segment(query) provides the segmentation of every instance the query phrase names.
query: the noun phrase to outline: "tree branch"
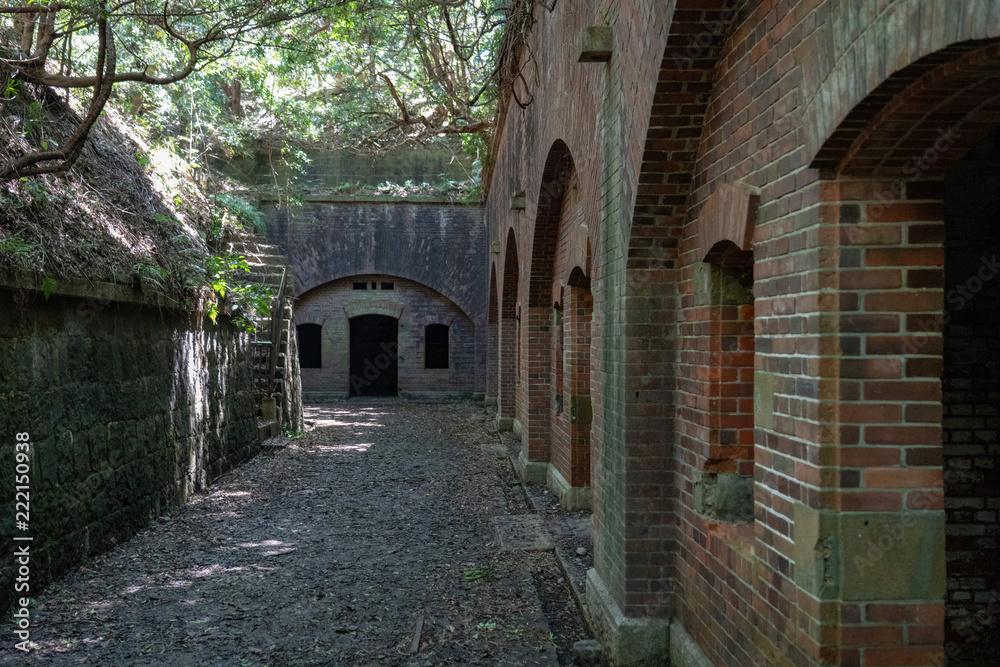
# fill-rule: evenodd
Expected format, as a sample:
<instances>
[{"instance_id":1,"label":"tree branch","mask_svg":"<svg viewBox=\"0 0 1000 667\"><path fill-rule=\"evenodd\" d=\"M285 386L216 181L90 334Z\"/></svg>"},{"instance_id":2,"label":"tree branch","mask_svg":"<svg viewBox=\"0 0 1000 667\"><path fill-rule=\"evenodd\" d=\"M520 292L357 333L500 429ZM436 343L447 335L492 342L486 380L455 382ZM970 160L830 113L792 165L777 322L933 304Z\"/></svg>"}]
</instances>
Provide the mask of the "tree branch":
<instances>
[{"instance_id":1,"label":"tree branch","mask_svg":"<svg viewBox=\"0 0 1000 667\"><path fill-rule=\"evenodd\" d=\"M85 117L72 136L57 150L34 152L23 156L3 171L0 175L0 180L7 181L29 176L54 173L61 173L70 170L80 154L91 129L98 119L111 93L115 78L116 52L113 35L105 15L106 3L102 1L100 7L100 17L98 21L99 41L94 92ZM43 162L56 162L56 164L42 165Z\"/></svg>"}]
</instances>

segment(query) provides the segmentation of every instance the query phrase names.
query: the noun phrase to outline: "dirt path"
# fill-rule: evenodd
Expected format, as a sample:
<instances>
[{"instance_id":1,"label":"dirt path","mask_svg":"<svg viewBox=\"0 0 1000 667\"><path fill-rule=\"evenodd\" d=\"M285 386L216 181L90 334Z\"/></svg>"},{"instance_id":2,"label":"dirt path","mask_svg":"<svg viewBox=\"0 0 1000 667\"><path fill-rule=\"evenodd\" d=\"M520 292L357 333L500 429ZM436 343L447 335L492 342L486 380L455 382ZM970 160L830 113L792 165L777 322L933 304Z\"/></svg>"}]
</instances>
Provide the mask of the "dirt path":
<instances>
[{"instance_id":1,"label":"dirt path","mask_svg":"<svg viewBox=\"0 0 1000 667\"><path fill-rule=\"evenodd\" d=\"M216 482L210 494L195 498L174 518L157 524L87 568L72 574L37 598L32 639L38 646L27 658L2 646L0 661L5 664L187 665L551 665L572 663L571 642L585 635L565 588L551 552L505 551L497 538L494 517L527 514L524 499L503 458L496 457L497 442L483 409L471 403L431 404L397 401L352 401L307 409L312 430L272 456L261 456ZM418 623L422 619L418 650L411 654Z\"/></svg>"}]
</instances>

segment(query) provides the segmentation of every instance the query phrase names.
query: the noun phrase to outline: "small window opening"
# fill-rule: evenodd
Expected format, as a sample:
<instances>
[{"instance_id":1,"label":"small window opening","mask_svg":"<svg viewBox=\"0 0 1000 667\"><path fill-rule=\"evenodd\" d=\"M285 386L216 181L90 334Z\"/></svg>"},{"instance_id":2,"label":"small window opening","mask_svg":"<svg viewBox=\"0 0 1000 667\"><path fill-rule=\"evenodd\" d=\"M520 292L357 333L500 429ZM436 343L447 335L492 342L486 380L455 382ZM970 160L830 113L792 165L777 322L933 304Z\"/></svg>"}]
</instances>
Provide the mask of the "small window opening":
<instances>
[{"instance_id":1,"label":"small window opening","mask_svg":"<svg viewBox=\"0 0 1000 667\"><path fill-rule=\"evenodd\" d=\"M382 282L381 285L381 289L384 290L394 290L394 283L392 282Z\"/></svg>"},{"instance_id":2,"label":"small window opening","mask_svg":"<svg viewBox=\"0 0 1000 667\"><path fill-rule=\"evenodd\" d=\"M318 324L307 324L297 325L299 357L299 362L300 368L322 368L322 343L321 338L322 326Z\"/></svg>"},{"instance_id":3,"label":"small window opening","mask_svg":"<svg viewBox=\"0 0 1000 667\"><path fill-rule=\"evenodd\" d=\"M425 327L425 368L430 369L449 369L449 326L444 324L432 324Z\"/></svg>"},{"instance_id":4,"label":"small window opening","mask_svg":"<svg viewBox=\"0 0 1000 667\"><path fill-rule=\"evenodd\" d=\"M372 290L376 290L377 288L377 282L371 282L371 288Z\"/></svg>"},{"instance_id":5,"label":"small window opening","mask_svg":"<svg viewBox=\"0 0 1000 667\"><path fill-rule=\"evenodd\" d=\"M367 282L354 282L353 285L353 289L356 290L366 290L367 288Z\"/></svg>"}]
</instances>

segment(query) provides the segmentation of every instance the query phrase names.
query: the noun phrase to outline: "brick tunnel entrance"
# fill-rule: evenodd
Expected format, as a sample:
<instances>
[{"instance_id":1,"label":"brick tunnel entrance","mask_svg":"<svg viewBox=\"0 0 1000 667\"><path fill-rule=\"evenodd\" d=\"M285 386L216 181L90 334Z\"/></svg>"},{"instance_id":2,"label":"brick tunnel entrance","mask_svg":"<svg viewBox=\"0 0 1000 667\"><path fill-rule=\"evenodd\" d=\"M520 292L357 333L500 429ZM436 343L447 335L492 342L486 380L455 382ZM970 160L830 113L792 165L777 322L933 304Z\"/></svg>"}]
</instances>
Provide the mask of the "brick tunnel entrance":
<instances>
[{"instance_id":1,"label":"brick tunnel entrance","mask_svg":"<svg viewBox=\"0 0 1000 667\"><path fill-rule=\"evenodd\" d=\"M382 315L364 315L350 319L350 396L396 396L398 392L398 319Z\"/></svg>"},{"instance_id":2,"label":"brick tunnel entrance","mask_svg":"<svg viewBox=\"0 0 1000 667\"><path fill-rule=\"evenodd\" d=\"M1000 417L1000 282L996 278L1000 229L995 222L1000 211L1000 135L996 134L984 141L951 170L944 182L945 252L945 304L943 392L944 475L947 524L947 593L945 650L949 666L995 665L1000 639L996 626L1000 612L1000 577L997 518L1000 507Z\"/></svg>"}]
</instances>

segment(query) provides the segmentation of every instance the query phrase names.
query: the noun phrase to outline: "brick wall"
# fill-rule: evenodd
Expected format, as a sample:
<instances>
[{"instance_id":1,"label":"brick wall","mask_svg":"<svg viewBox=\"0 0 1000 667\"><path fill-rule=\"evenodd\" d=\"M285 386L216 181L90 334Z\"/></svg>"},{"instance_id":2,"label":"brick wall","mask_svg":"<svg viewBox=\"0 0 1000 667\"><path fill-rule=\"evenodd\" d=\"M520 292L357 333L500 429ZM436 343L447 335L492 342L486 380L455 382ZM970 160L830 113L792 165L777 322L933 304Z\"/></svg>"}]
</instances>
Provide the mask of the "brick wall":
<instances>
[{"instance_id":1,"label":"brick wall","mask_svg":"<svg viewBox=\"0 0 1000 667\"><path fill-rule=\"evenodd\" d=\"M942 336L921 326L940 318L945 296L941 177L997 124L996 45L978 40L1000 36L1000 16L993 1L945 2L803 0L634 2L537 8L529 49L541 68L519 97L533 99L528 109L510 108L497 142L499 148L486 214L495 241L517 232L522 306L533 297L524 277L541 275L536 261L557 262L532 246L548 216L542 205L552 146L564 145L573 158L582 197L580 208L594 244L592 348L595 579L624 616L648 620L676 616L714 664L941 664L944 659L945 519L941 413ZM753 308L696 302L699 270L713 244L724 239L753 254ZM697 506L712 482L704 476L708 460L747 473L753 460L753 523L713 519ZM573 43L584 25L607 25L614 32L615 50L608 64L576 64ZM630 660L615 640L617 619L600 592L589 598L612 659ZM526 350L542 333L551 357L550 313L523 313L520 346ZM731 203L738 203L750 236L732 233ZM747 389L754 390L753 455L748 450ZM964 530L987 531L988 507L981 516L951 513L979 524ZM526 210L510 211L508 197L524 189ZM736 372L723 360L734 344Z\"/></svg>"},{"instance_id":2,"label":"brick wall","mask_svg":"<svg viewBox=\"0 0 1000 667\"><path fill-rule=\"evenodd\" d=\"M78 288L90 298L54 294L46 300L39 292L5 287L0 291L0 429L7 443L0 450L0 469L14 475L14 433L30 433L31 596L72 568L132 537L157 517L184 502L189 493L204 490L211 480L254 455L259 445L248 336L222 316L214 326L201 313L178 311L157 303L135 303L132 291L97 285L74 286L61 282L58 289ZM3 563L0 567L0 609L6 609L13 593L14 493L3 499Z\"/></svg>"},{"instance_id":3,"label":"brick wall","mask_svg":"<svg viewBox=\"0 0 1000 667\"><path fill-rule=\"evenodd\" d=\"M301 368L302 387L307 400L331 396L347 397L350 389L350 351L349 318L363 314L382 314L398 318L398 386L400 395L421 395L427 393L459 393L470 394L475 391L476 345L475 328L470 318L455 304L436 291L420 283L384 275L359 275L326 283L309 291L298 300L296 311L296 324L310 323L322 325L322 368ZM425 327L430 324L449 324L449 365L447 369L425 369ZM355 282L365 283L369 289L354 290ZM392 289L383 289L383 283L392 283ZM379 289L370 289L374 283Z\"/></svg>"},{"instance_id":4,"label":"brick wall","mask_svg":"<svg viewBox=\"0 0 1000 667\"><path fill-rule=\"evenodd\" d=\"M474 326L475 364L462 370L473 384L473 391L480 393L486 390L487 328L489 284L489 251L481 207L444 203L416 203L404 201L372 201L332 200L328 198L311 202L290 215L286 207L264 202L268 218L268 240L282 247L296 275L296 296L301 296L320 286L353 276L380 275L418 283L441 295L464 313Z\"/></svg>"}]
</instances>

